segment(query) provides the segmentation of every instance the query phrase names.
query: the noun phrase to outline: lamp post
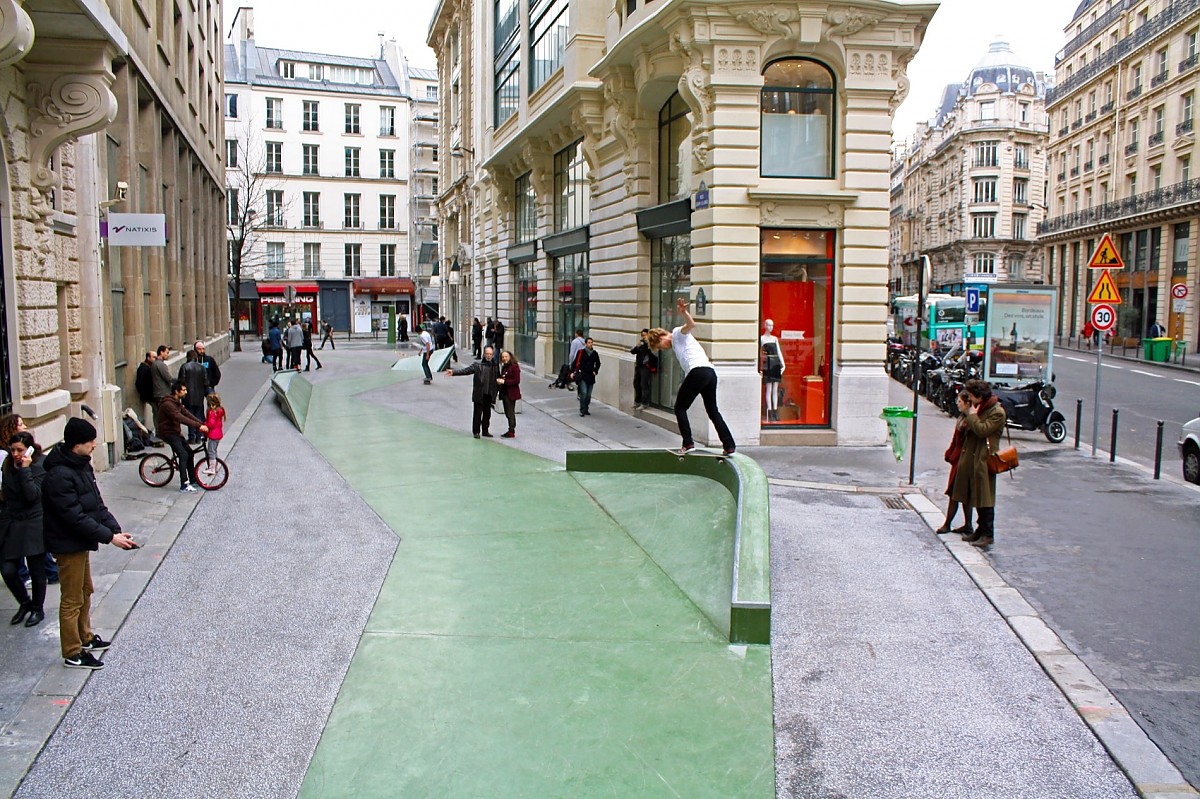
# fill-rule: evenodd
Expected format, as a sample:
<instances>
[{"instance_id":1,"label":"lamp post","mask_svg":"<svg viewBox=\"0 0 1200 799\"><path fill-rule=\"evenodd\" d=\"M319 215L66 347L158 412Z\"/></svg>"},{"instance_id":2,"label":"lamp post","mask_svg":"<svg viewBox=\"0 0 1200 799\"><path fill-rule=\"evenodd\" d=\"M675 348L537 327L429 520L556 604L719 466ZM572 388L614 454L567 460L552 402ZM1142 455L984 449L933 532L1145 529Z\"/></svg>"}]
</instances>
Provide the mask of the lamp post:
<instances>
[{"instance_id":1,"label":"lamp post","mask_svg":"<svg viewBox=\"0 0 1200 799\"><path fill-rule=\"evenodd\" d=\"M913 485L915 481L915 464L917 448L917 443L919 408L919 393L921 370L920 358L921 352L921 337L925 313L924 301L926 285L932 283L932 266L928 255L921 255L922 265L918 274L917 313L917 333L916 337L917 351L914 363L912 411L913 412L910 454L909 485Z\"/></svg>"}]
</instances>

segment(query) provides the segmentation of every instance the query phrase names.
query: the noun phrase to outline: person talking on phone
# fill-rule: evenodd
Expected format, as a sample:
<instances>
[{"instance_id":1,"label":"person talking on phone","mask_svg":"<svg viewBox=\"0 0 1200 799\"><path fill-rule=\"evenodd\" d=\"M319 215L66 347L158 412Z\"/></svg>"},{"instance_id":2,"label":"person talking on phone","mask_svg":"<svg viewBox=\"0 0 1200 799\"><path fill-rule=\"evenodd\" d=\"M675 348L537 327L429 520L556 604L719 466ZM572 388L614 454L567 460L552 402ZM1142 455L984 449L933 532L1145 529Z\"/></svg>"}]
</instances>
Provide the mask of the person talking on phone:
<instances>
[{"instance_id":1,"label":"person talking on phone","mask_svg":"<svg viewBox=\"0 0 1200 799\"><path fill-rule=\"evenodd\" d=\"M111 645L92 630L90 615L90 600L93 590L90 568L90 553L103 543L127 550L137 548L132 538L121 530L121 526L103 502L91 464L91 456L96 447L97 430L84 419L70 418L66 424L63 441L43 460L45 475L42 486L43 532L47 549L53 553L59 565L61 596L59 612L61 653L65 667L98 670L104 663L93 655L108 649Z\"/></svg>"}]
</instances>

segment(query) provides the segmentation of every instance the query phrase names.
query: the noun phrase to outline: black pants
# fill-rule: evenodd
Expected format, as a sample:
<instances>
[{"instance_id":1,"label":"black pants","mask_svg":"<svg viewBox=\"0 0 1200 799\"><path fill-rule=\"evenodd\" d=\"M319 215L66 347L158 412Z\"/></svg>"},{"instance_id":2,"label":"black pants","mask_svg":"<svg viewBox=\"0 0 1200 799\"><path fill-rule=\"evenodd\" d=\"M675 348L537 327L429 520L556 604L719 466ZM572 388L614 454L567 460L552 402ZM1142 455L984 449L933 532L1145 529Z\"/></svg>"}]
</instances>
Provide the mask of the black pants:
<instances>
[{"instance_id":1,"label":"black pants","mask_svg":"<svg viewBox=\"0 0 1200 799\"><path fill-rule=\"evenodd\" d=\"M421 355L421 363L424 374L424 378L427 382L432 380L432 373L429 364L431 353L426 352Z\"/></svg>"},{"instance_id":2,"label":"black pants","mask_svg":"<svg viewBox=\"0 0 1200 799\"><path fill-rule=\"evenodd\" d=\"M309 370L313 361L316 361L318 369L322 367L320 360L315 355L311 343L306 347L304 348L305 356L305 371Z\"/></svg>"},{"instance_id":3,"label":"black pants","mask_svg":"<svg viewBox=\"0 0 1200 799\"><path fill-rule=\"evenodd\" d=\"M197 404L187 403L185 406L186 410L198 419L203 421L206 417L203 403ZM201 433L195 428L188 427L187 430L187 439L189 443L194 443L200 440L202 437Z\"/></svg>"},{"instance_id":4,"label":"black pants","mask_svg":"<svg viewBox=\"0 0 1200 799\"><path fill-rule=\"evenodd\" d=\"M282 348L279 349L273 349L271 352L272 365L274 371L282 370L283 364Z\"/></svg>"},{"instance_id":5,"label":"black pants","mask_svg":"<svg viewBox=\"0 0 1200 799\"><path fill-rule=\"evenodd\" d=\"M994 531L995 507L975 508L977 519L977 523L975 529L976 534L981 537L994 538Z\"/></svg>"},{"instance_id":6,"label":"black pants","mask_svg":"<svg viewBox=\"0 0 1200 799\"><path fill-rule=\"evenodd\" d=\"M489 432L492 410L492 402L486 401L473 403L472 428L473 435L487 434Z\"/></svg>"},{"instance_id":7,"label":"black pants","mask_svg":"<svg viewBox=\"0 0 1200 799\"><path fill-rule=\"evenodd\" d=\"M508 422L508 432L515 432L516 426L516 415L515 410L517 400L505 396L502 400L504 413Z\"/></svg>"},{"instance_id":8,"label":"black pants","mask_svg":"<svg viewBox=\"0 0 1200 799\"><path fill-rule=\"evenodd\" d=\"M176 459L180 474L181 488L189 483L195 484L195 478L192 459L193 455L181 436L172 435L165 438L165 442L170 446Z\"/></svg>"},{"instance_id":9,"label":"black pants","mask_svg":"<svg viewBox=\"0 0 1200 799\"><path fill-rule=\"evenodd\" d=\"M300 365L302 346L292 347L290 346L287 348L288 352L288 369L298 369Z\"/></svg>"},{"instance_id":10,"label":"black pants","mask_svg":"<svg viewBox=\"0 0 1200 799\"><path fill-rule=\"evenodd\" d=\"M319 348L322 349L324 348L326 341L331 345L331 349L336 349L336 345L331 334L329 333L325 333L320 344Z\"/></svg>"},{"instance_id":11,"label":"black pants","mask_svg":"<svg viewBox=\"0 0 1200 799\"><path fill-rule=\"evenodd\" d=\"M687 411L698 396L702 398L706 413L713 424L725 450L729 451L735 449L735 442L717 406L717 375L713 367L697 367L688 372L679 390L674 408L684 447L695 446Z\"/></svg>"},{"instance_id":12,"label":"black pants","mask_svg":"<svg viewBox=\"0 0 1200 799\"><path fill-rule=\"evenodd\" d=\"M649 405L651 392L651 377L652 373L647 369L643 367L635 367L634 384L634 393L635 405Z\"/></svg>"},{"instance_id":13,"label":"black pants","mask_svg":"<svg viewBox=\"0 0 1200 799\"><path fill-rule=\"evenodd\" d=\"M45 555L41 553L23 559L28 569L32 586L32 600L30 597L19 574L22 559L7 559L0 563L0 572L6 585L17 602L22 605L29 603L34 610L43 611L46 592L47 580L45 569Z\"/></svg>"},{"instance_id":14,"label":"black pants","mask_svg":"<svg viewBox=\"0 0 1200 799\"><path fill-rule=\"evenodd\" d=\"M474 339L473 342L473 355L477 360L482 358L482 339Z\"/></svg>"}]
</instances>

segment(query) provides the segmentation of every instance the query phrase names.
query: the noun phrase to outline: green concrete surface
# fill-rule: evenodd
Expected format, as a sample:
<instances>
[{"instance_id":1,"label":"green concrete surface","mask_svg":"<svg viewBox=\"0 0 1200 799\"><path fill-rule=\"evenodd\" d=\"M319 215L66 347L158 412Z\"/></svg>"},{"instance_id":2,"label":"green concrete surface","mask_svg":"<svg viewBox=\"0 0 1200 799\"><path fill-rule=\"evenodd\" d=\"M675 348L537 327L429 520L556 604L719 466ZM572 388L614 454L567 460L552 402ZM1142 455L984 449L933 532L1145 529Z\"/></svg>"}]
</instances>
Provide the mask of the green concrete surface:
<instances>
[{"instance_id":1,"label":"green concrete surface","mask_svg":"<svg viewBox=\"0 0 1200 799\"><path fill-rule=\"evenodd\" d=\"M572 474L557 464L496 442L428 424L362 399L358 394L413 379L413 375L387 369L387 380L376 375L315 385L304 433L402 540L301 788L300 797L537 797L773 797L775 793L770 649L762 646L731 646L720 621L727 618L733 553L728 544L737 511L729 490L705 478L674 475ZM405 464L402 452L425 452L419 470Z\"/></svg>"},{"instance_id":2,"label":"green concrete surface","mask_svg":"<svg viewBox=\"0 0 1200 799\"><path fill-rule=\"evenodd\" d=\"M299 431L304 432L312 395L312 384L296 371L291 370L277 372L272 378L272 387L282 408Z\"/></svg>"},{"instance_id":3,"label":"green concrete surface","mask_svg":"<svg viewBox=\"0 0 1200 799\"><path fill-rule=\"evenodd\" d=\"M392 370L414 373L419 376L423 377L420 353L414 353L398 359L393 365ZM431 354L429 363L431 372L436 373L445 370L450 362L453 348L434 349Z\"/></svg>"}]
</instances>

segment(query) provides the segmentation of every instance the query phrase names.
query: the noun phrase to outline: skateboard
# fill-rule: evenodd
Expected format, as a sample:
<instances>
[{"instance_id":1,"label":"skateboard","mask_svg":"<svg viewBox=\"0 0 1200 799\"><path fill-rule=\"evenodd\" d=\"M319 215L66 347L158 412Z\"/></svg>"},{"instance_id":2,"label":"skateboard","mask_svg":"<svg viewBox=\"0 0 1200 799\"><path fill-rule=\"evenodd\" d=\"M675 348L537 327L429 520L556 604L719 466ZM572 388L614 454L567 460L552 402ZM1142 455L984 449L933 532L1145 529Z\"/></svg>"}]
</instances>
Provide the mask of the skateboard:
<instances>
[{"instance_id":1,"label":"skateboard","mask_svg":"<svg viewBox=\"0 0 1200 799\"><path fill-rule=\"evenodd\" d=\"M667 448L665 451L675 455L681 463L687 457L703 457L714 458L721 463L725 463L728 458L732 457L732 455L727 455L722 452L715 452L707 450L697 449L693 449L683 453L677 448Z\"/></svg>"}]
</instances>

